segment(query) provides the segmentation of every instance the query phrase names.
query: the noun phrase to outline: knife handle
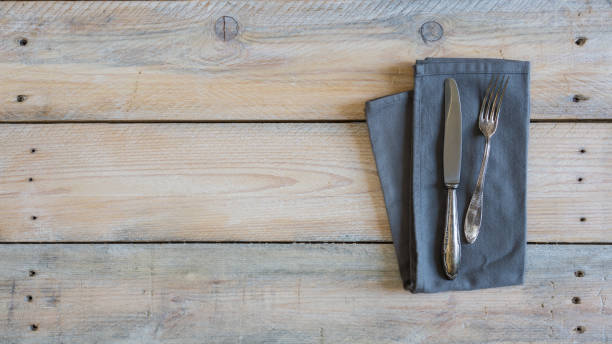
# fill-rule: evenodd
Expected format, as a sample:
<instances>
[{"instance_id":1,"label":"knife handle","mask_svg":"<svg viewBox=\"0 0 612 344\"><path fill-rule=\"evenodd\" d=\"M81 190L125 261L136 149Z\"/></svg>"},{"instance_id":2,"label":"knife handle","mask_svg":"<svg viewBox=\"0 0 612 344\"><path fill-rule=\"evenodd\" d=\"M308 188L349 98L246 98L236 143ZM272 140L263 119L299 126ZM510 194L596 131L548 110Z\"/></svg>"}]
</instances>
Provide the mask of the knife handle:
<instances>
[{"instance_id":1,"label":"knife handle","mask_svg":"<svg viewBox=\"0 0 612 344\"><path fill-rule=\"evenodd\" d=\"M447 203L445 223L443 249L443 267L447 278L453 280L457 275L461 252L457 210L456 190L457 186L456 184L447 184Z\"/></svg>"}]
</instances>

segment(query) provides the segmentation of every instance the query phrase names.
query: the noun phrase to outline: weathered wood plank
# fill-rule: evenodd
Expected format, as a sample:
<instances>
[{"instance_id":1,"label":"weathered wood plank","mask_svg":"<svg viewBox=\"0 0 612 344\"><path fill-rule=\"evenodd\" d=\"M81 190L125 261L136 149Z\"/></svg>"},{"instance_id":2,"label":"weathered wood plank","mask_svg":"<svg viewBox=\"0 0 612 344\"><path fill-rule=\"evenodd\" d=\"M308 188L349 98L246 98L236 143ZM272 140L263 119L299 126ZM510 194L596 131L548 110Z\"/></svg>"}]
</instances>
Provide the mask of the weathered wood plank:
<instances>
[{"instance_id":1,"label":"weathered wood plank","mask_svg":"<svg viewBox=\"0 0 612 344\"><path fill-rule=\"evenodd\" d=\"M412 65L416 59L431 56L489 57L532 60L532 112L534 118L610 118L612 79L612 8L608 1L465 1L458 2L440 1L319 1L291 2L277 0L241 2L213 1L197 2L0 2L0 121L85 120L330 120L363 119L363 101L412 88ZM440 40L426 43L420 33L421 24L435 20L445 31ZM223 16L236 18L239 35L227 41L230 36L215 32L216 21ZM572 101L576 93L589 99L576 103ZM574 42L580 37L587 38L582 46Z\"/></svg>"},{"instance_id":2,"label":"weathered wood plank","mask_svg":"<svg viewBox=\"0 0 612 344\"><path fill-rule=\"evenodd\" d=\"M0 241L130 241L153 240L308 241L335 241L390 240L387 218L365 123L233 123L212 124L6 124L0 126ZM539 242L611 242L612 186L612 124L592 123L533 123L531 127L528 197L528 240Z\"/></svg>"},{"instance_id":3,"label":"weathered wood plank","mask_svg":"<svg viewBox=\"0 0 612 344\"><path fill-rule=\"evenodd\" d=\"M612 311L609 302L612 292L612 247L600 245L529 245L525 285L497 289L424 295L412 294L402 289L392 244L357 245L335 244L290 245L244 244L130 245L0 245L0 306L3 343L111 343L115 344L150 343L407 343L560 342L608 342L612 328ZM575 277L577 270L584 271L584 277ZM579 297L579 305L572 302L572 297ZM38 327L36 331L29 330L32 323ZM576 331L577 326L582 326L583 334Z\"/></svg>"}]
</instances>

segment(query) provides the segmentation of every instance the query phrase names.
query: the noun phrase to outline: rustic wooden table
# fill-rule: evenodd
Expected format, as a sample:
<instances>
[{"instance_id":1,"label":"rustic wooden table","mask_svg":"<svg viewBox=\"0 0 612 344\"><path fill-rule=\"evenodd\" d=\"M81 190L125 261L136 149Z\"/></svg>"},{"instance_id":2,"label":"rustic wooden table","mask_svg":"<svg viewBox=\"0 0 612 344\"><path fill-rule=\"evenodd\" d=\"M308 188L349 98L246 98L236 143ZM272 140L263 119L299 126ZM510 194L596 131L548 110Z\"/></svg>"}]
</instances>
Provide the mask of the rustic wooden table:
<instances>
[{"instance_id":1,"label":"rustic wooden table","mask_svg":"<svg viewBox=\"0 0 612 344\"><path fill-rule=\"evenodd\" d=\"M612 95L612 7L609 1L289 1L0 3L0 288L0 343L233 343L546 342L606 342L612 339ZM532 62L526 285L481 291L415 295L402 289L363 111L365 100L413 88L413 61L429 56L509 58Z\"/></svg>"}]
</instances>

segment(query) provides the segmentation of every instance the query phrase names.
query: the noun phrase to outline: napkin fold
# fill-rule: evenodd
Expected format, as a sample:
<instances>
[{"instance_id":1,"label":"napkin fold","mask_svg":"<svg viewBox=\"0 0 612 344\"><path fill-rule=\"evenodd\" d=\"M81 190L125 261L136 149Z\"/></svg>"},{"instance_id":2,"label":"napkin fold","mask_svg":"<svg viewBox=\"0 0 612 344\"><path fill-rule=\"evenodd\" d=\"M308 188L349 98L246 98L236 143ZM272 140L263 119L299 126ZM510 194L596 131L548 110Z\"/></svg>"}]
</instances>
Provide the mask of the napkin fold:
<instances>
[{"instance_id":1,"label":"napkin fold","mask_svg":"<svg viewBox=\"0 0 612 344\"><path fill-rule=\"evenodd\" d=\"M525 258L527 149L530 111L529 106L529 62L489 59L428 58L416 62L414 92L405 92L372 100L366 103L366 117L375 158L404 287L413 292L437 292L451 290L467 290L523 284ZM442 163L444 135L444 82L445 78L454 78L458 85L462 111L462 129L463 137L461 179L457 194L462 250L458 276L453 280L445 279L442 267L442 251L443 231L446 202ZM478 112L491 76L503 74L511 77L503 101L497 130L491 141L491 149L484 188L483 215L480 234L474 244L467 244L462 230L465 213L476 184L484 149L485 140L478 127Z\"/></svg>"}]
</instances>

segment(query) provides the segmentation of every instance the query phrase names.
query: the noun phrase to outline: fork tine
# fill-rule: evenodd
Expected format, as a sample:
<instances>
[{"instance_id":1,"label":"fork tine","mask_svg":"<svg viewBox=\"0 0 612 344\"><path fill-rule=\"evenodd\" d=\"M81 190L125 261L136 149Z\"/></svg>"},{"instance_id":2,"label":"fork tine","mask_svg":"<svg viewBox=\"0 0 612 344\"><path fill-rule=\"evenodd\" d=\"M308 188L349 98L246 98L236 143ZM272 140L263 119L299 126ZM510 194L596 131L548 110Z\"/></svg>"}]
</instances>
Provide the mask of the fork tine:
<instances>
[{"instance_id":1,"label":"fork tine","mask_svg":"<svg viewBox=\"0 0 612 344\"><path fill-rule=\"evenodd\" d=\"M496 92L497 86L499 80L499 76L497 76L496 75L494 84L492 86L487 103L487 108L485 109L484 120L488 120L490 118L491 108L493 104Z\"/></svg>"},{"instance_id":2,"label":"fork tine","mask_svg":"<svg viewBox=\"0 0 612 344\"><path fill-rule=\"evenodd\" d=\"M485 120L487 116L488 109L490 104L491 95L492 93L493 87L497 82L497 80L498 76L492 76L488 86L484 97L482 102L479 117L480 120Z\"/></svg>"},{"instance_id":3,"label":"fork tine","mask_svg":"<svg viewBox=\"0 0 612 344\"><path fill-rule=\"evenodd\" d=\"M499 114L501 110L501 106L504 95L509 81L510 75L506 76L504 84L503 89L500 96L499 102L496 109L495 110L494 119L493 117L494 122L497 122Z\"/></svg>"},{"instance_id":4,"label":"fork tine","mask_svg":"<svg viewBox=\"0 0 612 344\"><path fill-rule=\"evenodd\" d=\"M495 95L490 110L487 115L487 119L489 120L493 120L494 114L495 112L498 99L500 93L503 85L504 80L504 76L503 75L497 84L496 82L495 89L494 88Z\"/></svg>"}]
</instances>

